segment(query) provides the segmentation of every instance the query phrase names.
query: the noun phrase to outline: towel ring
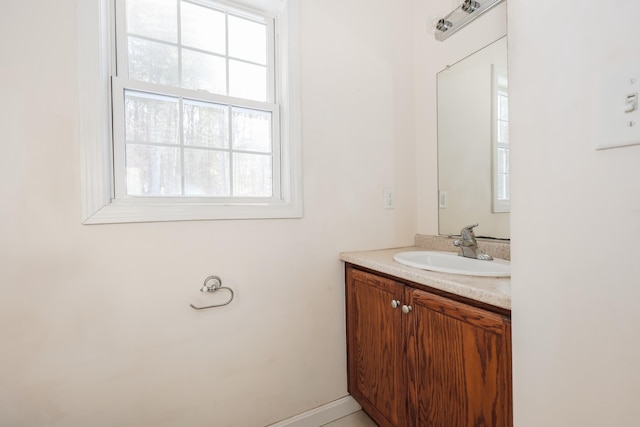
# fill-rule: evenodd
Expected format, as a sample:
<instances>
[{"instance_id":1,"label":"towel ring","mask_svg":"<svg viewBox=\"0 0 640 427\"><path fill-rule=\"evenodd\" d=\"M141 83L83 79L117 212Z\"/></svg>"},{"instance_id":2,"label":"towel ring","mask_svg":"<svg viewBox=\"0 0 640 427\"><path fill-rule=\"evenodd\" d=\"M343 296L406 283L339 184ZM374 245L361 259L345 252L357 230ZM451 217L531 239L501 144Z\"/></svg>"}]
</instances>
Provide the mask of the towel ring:
<instances>
[{"instance_id":1,"label":"towel ring","mask_svg":"<svg viewBox=\"0 0 640 427\"><path fill-rule=\"evenodd\" d=\"M190 304L191 307L196 310L200 310L212 308L225 306L231 303L234 298L234 293L232 289L228 287L223 287L221 279L217 276L208 276L205 280L200 290L202 292L214 293L221 289L228 290L230 294L228 301L220 304L211 305L207 306L199 307Z\"/></svg>"}]
</instances>

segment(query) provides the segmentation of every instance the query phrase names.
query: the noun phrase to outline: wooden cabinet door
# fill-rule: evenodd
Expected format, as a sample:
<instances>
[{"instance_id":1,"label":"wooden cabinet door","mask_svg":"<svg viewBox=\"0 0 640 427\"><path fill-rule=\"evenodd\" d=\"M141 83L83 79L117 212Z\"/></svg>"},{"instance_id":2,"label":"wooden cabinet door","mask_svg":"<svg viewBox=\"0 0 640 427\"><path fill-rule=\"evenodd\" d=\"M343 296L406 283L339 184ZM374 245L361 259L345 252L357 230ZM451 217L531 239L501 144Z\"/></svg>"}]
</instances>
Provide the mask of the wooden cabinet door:
<instances>
[{"instance_id":1,"label":"wooden cabinet door","mask_svg":"<svg viewBox=\"0 0 640 427\"><path fill-rule=\"evenodd\" d=\"M404 286L394 281L348 267L346 284L347 316L348 384L350 394L360 403L368 414L382 427L407 426L406 357L406 339L402 331L402 314L400 306L394 308L391 303L402 299Z\"/></svg>"},{"instance_id":2,"label":"wooden cabinet door","mask_svg":"<svg viewBox=\"0 0 640 427\"><path fill-rule=\"evenodd\" d=\"M510 320L500 315L418 290L407 289L408 299L411 306L411 320L408 324L408 344L409 380L413 391L409 396L410 411L415 415L417 427L512 427Z\"/></svg>"}]
</instances>

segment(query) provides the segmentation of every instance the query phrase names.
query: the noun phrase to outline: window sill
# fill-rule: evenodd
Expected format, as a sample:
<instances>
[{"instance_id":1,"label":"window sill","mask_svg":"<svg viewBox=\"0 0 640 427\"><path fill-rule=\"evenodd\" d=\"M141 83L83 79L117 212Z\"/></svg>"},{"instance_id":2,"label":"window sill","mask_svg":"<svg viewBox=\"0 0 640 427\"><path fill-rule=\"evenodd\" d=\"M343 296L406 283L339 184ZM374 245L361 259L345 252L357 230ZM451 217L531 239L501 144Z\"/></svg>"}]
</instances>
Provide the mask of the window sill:
<instances>
[{"instance_id":1,"label":"window sill","mask_svg":"<svg viewBox=\"0 0 640 427\"><path fill-rule=\"evenodd\" d=\"M212 204L202 203L179 206L166 203L146 203L142 204L113 202L102 207L83 221L84 225L99 224L180 221L240 219L277 219L302 218L302 208L298 204L292 203L246 204L241 205L225 204Z\"/></svg>"}]
</instances>

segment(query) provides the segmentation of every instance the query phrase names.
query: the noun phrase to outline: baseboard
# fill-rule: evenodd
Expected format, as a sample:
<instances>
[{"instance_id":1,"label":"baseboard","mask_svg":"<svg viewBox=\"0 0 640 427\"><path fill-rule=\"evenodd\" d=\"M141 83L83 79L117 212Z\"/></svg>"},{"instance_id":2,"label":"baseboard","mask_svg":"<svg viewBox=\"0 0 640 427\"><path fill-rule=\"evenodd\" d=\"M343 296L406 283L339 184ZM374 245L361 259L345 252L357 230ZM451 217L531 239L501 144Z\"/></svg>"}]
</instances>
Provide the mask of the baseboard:
<instances>
[{"instance_id":1,"label":"baseboard","mask_svg":"<svg viewBox=\"0 0 640 427\"><path fill-rule=\"evenodd\" d=\"M290 418L268 426L269 427L319 427L351 414L361 409L361 407L350 395L306 412Z\"/></svg>"}]
</instances>

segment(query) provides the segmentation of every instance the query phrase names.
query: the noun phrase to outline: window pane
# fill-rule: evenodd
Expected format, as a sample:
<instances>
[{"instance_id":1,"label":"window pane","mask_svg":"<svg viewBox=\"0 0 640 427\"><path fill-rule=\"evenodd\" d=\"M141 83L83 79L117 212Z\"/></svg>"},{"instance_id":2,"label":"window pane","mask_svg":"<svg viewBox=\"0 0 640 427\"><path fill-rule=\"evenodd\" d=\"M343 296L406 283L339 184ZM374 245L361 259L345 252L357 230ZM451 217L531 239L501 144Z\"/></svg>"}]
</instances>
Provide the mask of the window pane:
<instances>
[{"instance_id":1,"label":"window pane","mask_svg":"<svg viewBox=\"0 0 640 427\"><path fill-rule=\"evenodd\" d=\"M133 37L128 37L128 55L129 76L130 78L152 83L175 86L179 85L178 48L170 45L150 41Z\"/></svg>"},{"instance_id":2,"label":"window pane","mask_svg":"<svg viewBox=\"0 0 640 427\"><path fill-rule=\"evenodd\" d=\"M185 145L206 147L213 148L228 148L229 133L228 120L228 106L189 100L184 100L183 114L184 140Z\"/></svg>"},{"instance_id":3,"label":"window pane","mask_svg":"<svg viewBox=\"0 0 640 427\"><path fill-rule=\"evenodd\" d=\"M186 88L196 90L200 89L219 94L226 95L226 72L224 59L213 55L192 51L187 49L183 49L183 79L182 86Z\"/></svg>"},{"instance_id":4,"label":"window pane","mask_svg":"<svg viewBox=\"0 0 640 427\"><path fill-rule=\"evenodd\" d=\"M497 199L501 201L505 201L508 200L507 191L507 185L508 183L507 176L502 174L497 176L498 180L498 194Z\"/></svg>"},{"instance_id":5,"label":"window pane","mask_svg":"<svg viewBox=\"0 0 640 427\"><path fill-rule=\"evenodd\" d=\"M498 111L499 119L502 120L508 121L508 95L505 93L500 93L498 97L499 106Z\"/></svg>"},{"instance_id":6,"label":"window pane","mask_svg":"<svg viewBox=\"0 0 640 427\"><path fill-rule=\"evenodd\" d=\"M498 121L499 130L498 131L498 142L501 143L508 144L509 142L509 137L508 130L509 132L508 122L504 121Z\"/></svg>"},{"instance_id":7,"label":"window pane","mask_svg":"<svg viewBox=\"0 0 640 427\"><path fill-rule=\"evenodd\" d=\"M271 103L275 87L269 78L274 76L273 62L268 55L275 52L266 44L274 39L271 25L230 14L223 5L203 0L123 0L126 11L126 35L118 40L118 51L126 53L128 80L118 77L114 85L124 91L124 113L117 119L123 122L124 153L116 149L115 170L124 170L124 176L117 178L117 198L124 195L154 197L231 197L268 198L280 187L271 181L280 171L274 171L274 152L279 152L274 136L278 134L278 123L273 123L275 112ZM193 91L206 91L217 96L199 95ZM234 98L255 101L245 102Z\"/></svg>"},{"instance_id":8,"label":"window pane","mask_svg":"<svg viewBox=\"0 0 640 427\"><path fill-rule=\"evenodd\" d=\"M232 119L233 123L232 128L233 149L259 152L270 153L272 149L271 113L263 111L240 108L233 108L232 113Z\"/></svg>"},{"instance_id":9,"label":"window pane","mask_svg":"<svg viewBox=\"0 0 640 427\"><path fill-rule=\"evenodd\" d=\"M498 180L498 194L497 198L501 201L509 201L510 199L509 174L500 174L497 176Z\"/></svg>"},{"instance_id":10,"label":"window pane","mask_svg":"<svg viewBox=\"0 0 640 427\"><path fill-rule=\"evenodd\" d=\"M504 200L510 200L510 184L509 175L507 174L505 175L504 176L504 187L505 189Z\"/></svg>"},{"instance_id":11,"label":"window pane","mask_svg":"<svg viewBox=\"0 0 640 427\"><path fill-rule=\"evenodd\" d=\"M254 154L235 153L233 157L233 170L234 196L259 197L268 197L272 196L272 173L271 156Z\"/></svg>"},{"instance_id":12,"label":"window pane","mask_svg":"<svg viewBox=\"0 0 640 427\"><path fill-rule=\"evenodd\" d=\"M229 18L229 55L235 58L266 65L267 53L267 32L266 25L230 15Z\"/></svg>"},{"instance_id":13,"label":"window pane","mask_svg":"<svg viewBox=\"0 0 640 427\"><path fill-rule=\"evenodd\" d=\"M496 176L497 182L497 200L508 201L510 198L509 175L510 171L509 156L509 148L497 148L497 172Z\"/></svg>"},{"instance_id":14,"label":"window pane","mask_svg":"<svg viewBox=\"0 0 640 427\"><path fill-rule=\"evenodd\" d=\"M169 42L177 42L177 4L176 0L126 0L127 32Z\"/></svg>"},{"instance_id":15,"label":"window pane","mask_svg":"<svg viewBox=\"0 0 640 427\"><path fill-rule=\"evenodd\" d=\"M164 144L177 144L179 141L179 133L178 128L179 118L178 99L169 97L149 94L127 90L125 93L125 132L126 142L142 142Z\"/></svg>"},{"instance_id":16,"label":"window pane","mask_svg":"<svg viewBox=\"0 0 640 427\"><path fill-rule=\"evenodd\" d=\"M230 60L229 63L229 72L230 76L229 87L230 95L232 96L260 101L267 101L267 71L266 67Z\"/></svg>"},{"instance_id":17,"label":"window pane","mask_svg":"<svg viewBox=\"0 0 640 427\"><path fill-rule=\"evenodd\" d=\"M230 195L230 189L229 154L225 152L214 151L210 150L185 149L185 195L190 196L199 196L222 197Z\"/></svg>"},{"instance_id":18,"label":"window pane","mask_svg":"<svg viewBox=\"0 0 640 427\"><path fill-rule=\"evenodd\" d=\"M181 2L182 38L182 44L188 46L221 54L225 54L226 49L225 34L225 14L208 8L183 1Z\"/></svg>"},{"instance_id":19,"label":"window pane","mask_svg":"<svg viewBox=\"0 0 640 427\"><path fill-rule=\"evenodd\" d=\"M181 196L180 167L180 152L178 147L166 147L132 144L126 144L126 172L127 194L137 196Z\"/></svg>"},{"instance_id":20,"label":"window pane","mask_svg":"<svg viewBox=\"0 0 640 427\"><path fill-rule=\"evenodd\" d=\"M509 172L509 150L504 148L498 148L497 152L498 156L496 157L498 157L497 162L498 160L498 173L501 174L508 174Z\"/></svg>"}]
</instances>

